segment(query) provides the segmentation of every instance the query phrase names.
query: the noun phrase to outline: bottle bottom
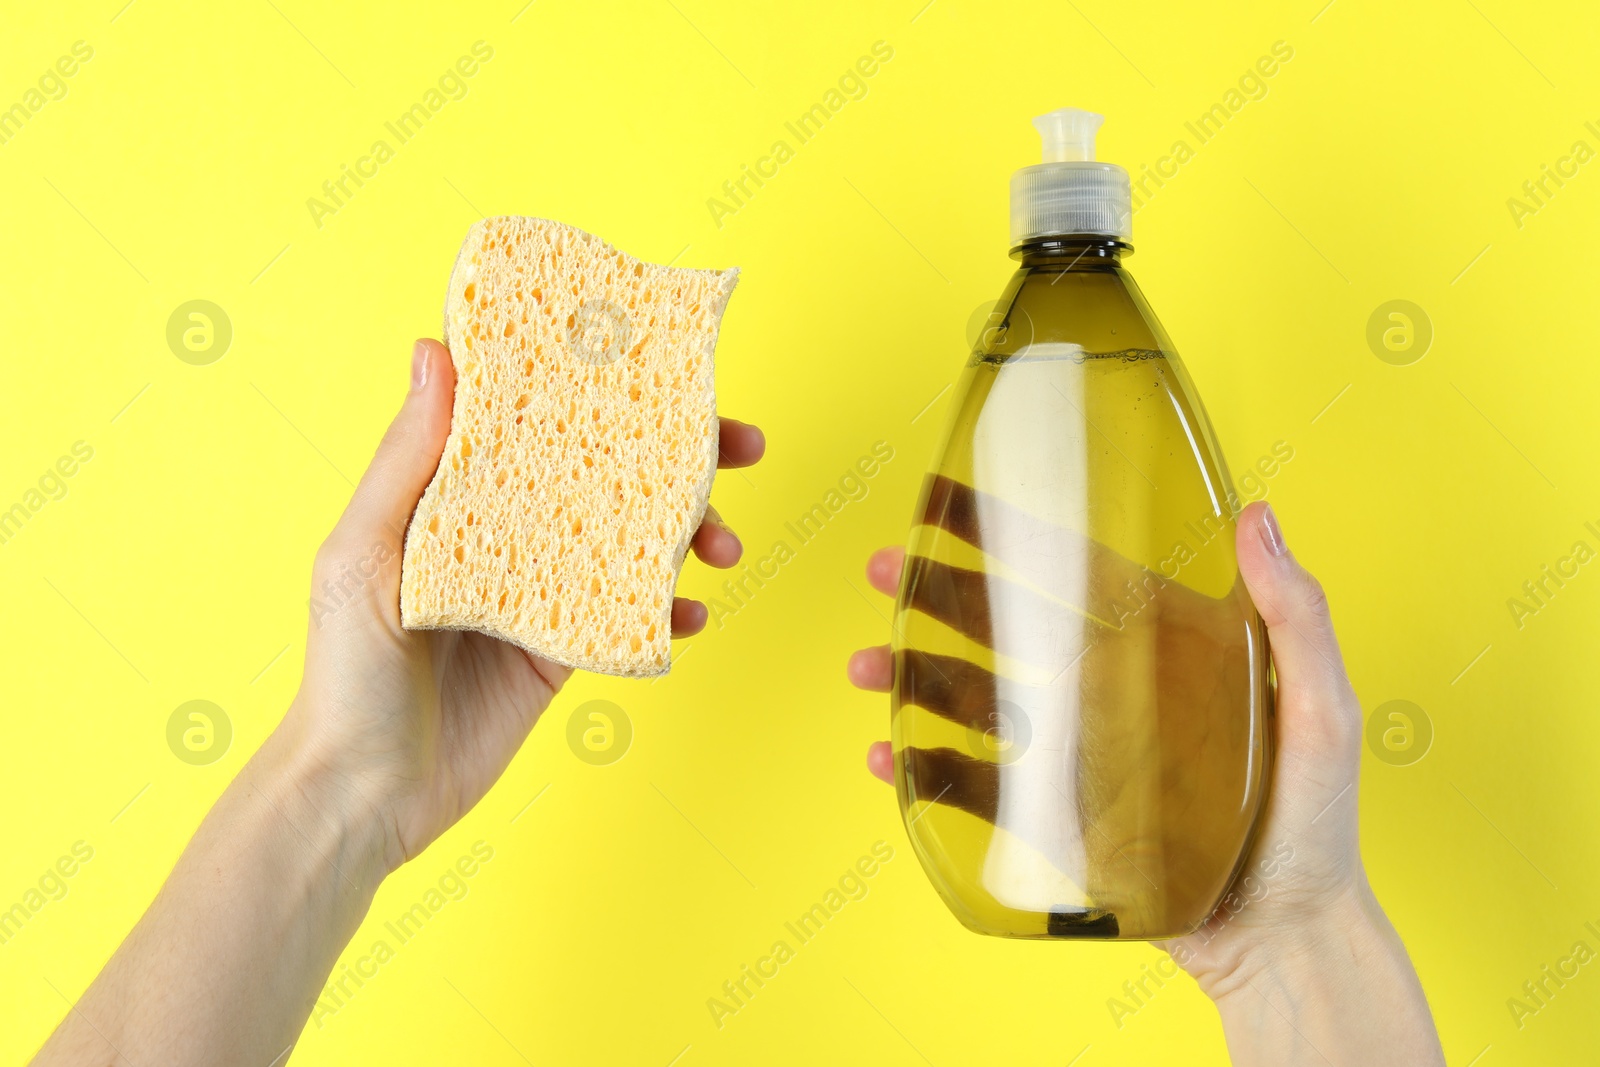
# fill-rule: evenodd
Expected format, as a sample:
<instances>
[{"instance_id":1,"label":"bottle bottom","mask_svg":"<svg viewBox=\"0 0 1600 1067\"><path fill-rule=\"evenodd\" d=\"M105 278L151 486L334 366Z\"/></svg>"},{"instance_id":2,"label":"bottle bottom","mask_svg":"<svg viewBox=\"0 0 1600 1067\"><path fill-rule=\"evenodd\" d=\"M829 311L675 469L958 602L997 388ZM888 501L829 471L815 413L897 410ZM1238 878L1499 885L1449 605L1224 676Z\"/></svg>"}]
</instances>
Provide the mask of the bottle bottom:
<instances>
[{"instance_id":1,"label":"bottle bottom","mask_svg":"<svg viewBox=\"0 0 1600 1067\"><path fill-rule=\"evenodd\" d=\"M1119 937L1119 924L1115 914L1097 909L1084 909L1076 911L1053 911L1048 914L1046 932L1049 937L1059 939L1114 939Z\"/></svg>"}]
</instances>

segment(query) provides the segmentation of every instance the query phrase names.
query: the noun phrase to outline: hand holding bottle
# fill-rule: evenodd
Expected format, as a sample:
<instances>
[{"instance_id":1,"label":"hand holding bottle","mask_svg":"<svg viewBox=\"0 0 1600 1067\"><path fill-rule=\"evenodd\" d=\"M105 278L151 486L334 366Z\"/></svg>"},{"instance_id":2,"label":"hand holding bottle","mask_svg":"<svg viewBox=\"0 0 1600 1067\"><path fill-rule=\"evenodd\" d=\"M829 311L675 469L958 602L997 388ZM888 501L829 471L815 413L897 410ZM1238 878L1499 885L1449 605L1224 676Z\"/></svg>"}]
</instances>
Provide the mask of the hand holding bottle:
<instances>
[{"instance_id":1,"label":"hand holding bottle","mask_svg":"<svg viewBox=\"0 0 1600 1067\"><path fill-rule=\"evenodd\" d=\"M1321 586L1288 552L1276 520L1265 504L1248 507L1238 521L1237 554L1240 573L1269 632L1277 676L1276 765L1266 816L1234 889L1204 928L1163 945L1218 1005L1235 1064L1443 1064L1443 1058L1424 995L1401 942L1376 901L1361 863L1357 835L1357 782L1361 740L1361 709L1347 678ZM888 645L857 651L848 664L849 679L863 690L888 691L893 683L895 665ZM872 586L893 597L905 562L902 550L893 547L873 554L866 571ZM872 744L867 759L870 772L888 783L894 779L894 754L887 741Z\"/></svg>"}]
</instances>

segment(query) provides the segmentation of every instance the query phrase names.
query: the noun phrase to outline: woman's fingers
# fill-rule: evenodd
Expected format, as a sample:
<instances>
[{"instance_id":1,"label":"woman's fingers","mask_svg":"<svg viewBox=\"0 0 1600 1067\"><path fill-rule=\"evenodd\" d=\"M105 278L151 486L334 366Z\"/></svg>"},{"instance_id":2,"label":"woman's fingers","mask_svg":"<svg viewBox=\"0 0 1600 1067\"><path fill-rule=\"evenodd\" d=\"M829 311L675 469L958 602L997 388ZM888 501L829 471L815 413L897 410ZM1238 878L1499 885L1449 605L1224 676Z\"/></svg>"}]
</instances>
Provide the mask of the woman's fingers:
<instances>
[{"instance_id":1,"label":"woman's fingers","mask_svg":"<svg viewBox=\"0 0 1600 1067\"><path fill-rule=\"evenodd\" d=\"M765 445L764 435L758 427L727 418L720 418L718 467L724 469L746 467L758 462L764 453Z\"/></svg>"},{"instance_id":2,"label":"woman's fingers","mask_svg":"<svg viewBox=\"0 0 1600 1067\"><path fill-rule=\"evenodd\" d=\"M438 340L422 339L415 342L411 363L410 390L355 491L334 535L364 549L379 539L398 548L413 510L436 470L450 428L455 372L448 349Z\"/></svg>"},{"instance_id":3,"label":"woman's fingers","mask_svg":"<svg viewBox=\"0 0 1600 1067\"><path fill-rule=\"evenodd\" d=\"M674 599L671 614L671 629L673 638L678 639L689 637L699 633L707 623L708 611L705 605L698 601L681 597Z\"/></svg>"},{"instance_id":4,"label":"woman's fingers","mask_svg":"<svg viewBox=\"0 0 1600 1067\"><path fill-rule=\"evenodd\" d=\"M691 539L691 547L698 558L712 566L725 569L734 566L742 556L742 544L713 507L708 507L702 522ZM765 436L757 426L719 417L718 467L722 469L746 467L760 461L765 449ZM674 598L671 616L673 638L690 637L700 632L708 621L708 611L704 603L684 598Z\"/></svg>"},{"instance_id":5,"label":"woman's fingers","mask_svg":"<svg viewBox=\"0 0 1600 1067\"><path fill-rule=\"evenodd\" d=\"M893 685L893 660L890 646L883 645L860 650L853 654L847 666L847 673L851 682L859 688L870 691L887 692ZM878 550L869 559L866 570L869 583L879 592L889 596L896 596L904 563L904 548L895 546ZM882 781L890 784L894 782L892 745L887 741L877 741L868 748L867 765L869 772Z\"/></svg>"},{"instance_id":6,"label":"woman's fingers","mask_svg":"<svg viewBox=\"0 0 1600 1067\"><path fill-rule=\"evenodd\" d=\"M880 549L870 557L866 569L869 582L874 589L889 596L896 596L904 563L905 552L903 547L894 546Z\"/></svg>"},{"instance_id":7,"label":"woman's fingers","mask_svg":"<svg viewBox=\"0 0 1600 1067\"><path fill-rule=\"evenodd\" d=\"M848 661L847 672L851 682L859 688L870 691L885 692L891 689L893 677L892 653L888 645L858 650ZM867 766L870 773L886 783L893 784L893 766L892 747L888 741L877 741L868 747Z\"/></svg>"},{"instance_id":8,"label":"woman's fingers","mask_svg":"<svg viewBox=\"0 0 1600 1067\"><path fill-rule=\"evenodd\" d=\"M1282 531L1269 505L1258 502L1245 509L1238 522L1237 551L1240 569L1253 602L1266 625L1276 674L1280 745L1287 751L1326 763L1331 755L1356 760L1361 714L1349 682L1322 587L1287 548Z\"/></svg>"},{"instance_id":9,"label":"woman's fingers","mask_svg":"<svg viewBox=\"0 0 1600 1067\"><path fill-rule=\"evenodd\" d=\"M888 784L894 784L892 745L887 741L878 741L870 744L867 755L867 767L873 775Z\"/></svg>"},{"instance_id":10,"label":"woman's fingers","mask_svg":"<svg viewBox=\"0 0 1600 1067\"><path fill-rule=\"evenodd\" d=\"M867 691L887 692L893 684L893 660L890 646L883 645L856 651L848 662L847 674L852 684ZM904 562L904 548L896 546L880 549L870 557L866 569L868 581L874 589L888 596L896 595ZM882 781L892 784L894 779L892 747L888 741L877 741L870 746L867 755L868 771Z\"/></svg>"},{"instance_id":11,"label":"woman's fingers","mask_svg":"<svg viewBox=\"0 0 1600 1067\"><path fill-rule=\"evenodd\" d=\"M847 665L847 674L851 683L860 689L877 692L886 692L890 690L893 680L893 664L891 651L888 644L859 650L852 655Z\"/></svg>"},{"instance_id":12,"label":"woman's fingers","mask_svg":"<svg viewBox=\"0 0 1600 1067\"><path fill-rule=\"evenodd\" d=\"M698 558L712 566L725 569L736 565L742 554L742 543L721 518L715 508L708 507L704 519L692 538L691 547Z\"/></svg>"},{"instance_id":13,"label":"woman's fingers","mask_svg":"<svg viewBox=\"0 0 1600 1067\"><path fill-rule=\"evenodd\" d=\"M725 569L736 565L742 554L742 545L737 536L721 518L715 508L708 507L705 517L691 540L691 546L696 556L709 565ZM757 426L722 417L719 422L718 467L724 469L746 467L760 461L765 449L764 434Z\"/></svg>"}]
</instances>

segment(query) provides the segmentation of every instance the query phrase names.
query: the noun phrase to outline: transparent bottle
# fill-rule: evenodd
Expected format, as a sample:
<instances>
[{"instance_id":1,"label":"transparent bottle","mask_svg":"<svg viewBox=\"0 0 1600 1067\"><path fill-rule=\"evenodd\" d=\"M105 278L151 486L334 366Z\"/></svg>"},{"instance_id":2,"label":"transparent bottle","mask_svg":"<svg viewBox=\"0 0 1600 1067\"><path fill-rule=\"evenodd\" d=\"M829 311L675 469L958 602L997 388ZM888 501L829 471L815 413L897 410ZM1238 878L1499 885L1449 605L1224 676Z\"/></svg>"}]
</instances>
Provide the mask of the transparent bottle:
<instances>
[{"instance_id":1,"label":"transparent bottle","mask_svg":"<svg viewBox=\"0 0 1600 1067\"><path fill-rule=\"evenodd\" d=\"M1195 931L1213 913L1244 861L1266 799L1271 763L1272 708L1265 632L1238 574L1234 543L1236 500L1200 400L1169 341L1122 262L1131 232L1127 172L1092 159L1098 115L1067 109L1034 120L1045 138L1045 161L1013 178L1012 257L1021 260L960 378L945 442L923 488L896 607L892 709L897 791L907 831L925 870L956 917L978 933L1031 938L1160 939Z\"/></svg>"}]
</instances>

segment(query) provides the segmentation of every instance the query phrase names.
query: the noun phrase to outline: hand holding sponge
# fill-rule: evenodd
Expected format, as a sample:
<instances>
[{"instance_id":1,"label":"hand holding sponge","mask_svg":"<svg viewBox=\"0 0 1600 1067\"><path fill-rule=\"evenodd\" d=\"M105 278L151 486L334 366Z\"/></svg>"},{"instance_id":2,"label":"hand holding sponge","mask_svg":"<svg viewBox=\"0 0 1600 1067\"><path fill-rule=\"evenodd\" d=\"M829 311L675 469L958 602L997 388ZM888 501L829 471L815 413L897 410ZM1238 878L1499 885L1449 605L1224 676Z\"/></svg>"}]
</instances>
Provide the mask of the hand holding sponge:
<instances>
[{"instance_id":1,"label":"hand holding sponge","mask_svg":"<svg viewBox=\"0 0 1600 1067\"><path fill-rule=\"evenodd\" d=\"M662 675L670 666L670 618L677 575L708 504L718 448L712 350L738 271L693 270L645 263L572 226L540 219L509 216L484 219L469 231L450 280L444 328L457 379L450 433L437 471L415 510L405 541L401 586L401 618L406 629L459 629L485 632L552 661L591 671L630 676Z\"/></svg>"}]
</instances>

